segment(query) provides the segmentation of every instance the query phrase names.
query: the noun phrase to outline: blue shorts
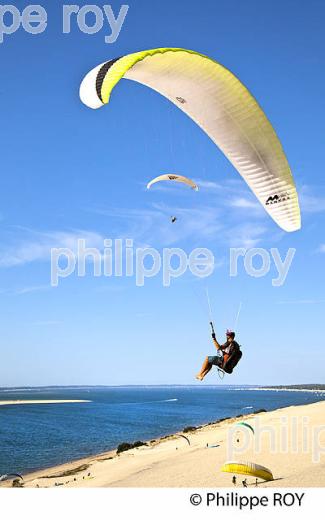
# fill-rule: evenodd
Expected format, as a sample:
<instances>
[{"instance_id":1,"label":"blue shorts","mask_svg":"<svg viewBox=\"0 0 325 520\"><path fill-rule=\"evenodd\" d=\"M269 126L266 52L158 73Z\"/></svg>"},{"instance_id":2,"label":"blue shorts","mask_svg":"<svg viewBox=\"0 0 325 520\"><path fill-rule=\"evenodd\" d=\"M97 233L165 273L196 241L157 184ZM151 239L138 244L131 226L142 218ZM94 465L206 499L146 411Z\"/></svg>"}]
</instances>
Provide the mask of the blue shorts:
<instances>
[{"instance_id":1,"label":"blue shorts","mask_svg":"<svg viewBox=\"0 0 325 520\"><path fill-rule=\"evenodd\" d=\"M218 356L208 356L208 362L213 365L221 367L223 364L223 358L222 354L221 356L216 355Z\"/></svg>"}]
</instances>

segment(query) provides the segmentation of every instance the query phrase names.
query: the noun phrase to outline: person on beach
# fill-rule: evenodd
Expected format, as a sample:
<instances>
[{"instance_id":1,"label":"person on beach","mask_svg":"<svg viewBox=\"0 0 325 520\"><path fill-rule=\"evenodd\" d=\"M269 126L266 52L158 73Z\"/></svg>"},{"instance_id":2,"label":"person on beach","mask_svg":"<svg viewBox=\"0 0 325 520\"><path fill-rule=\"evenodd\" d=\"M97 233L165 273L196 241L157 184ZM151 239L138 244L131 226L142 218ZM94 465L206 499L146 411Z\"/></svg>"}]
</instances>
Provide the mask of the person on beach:
<instances>
[{"instance_id":1,"label":"person on beach","mask_svg":"<svg viewBox=\"0 0 325 520\"><path fill-rule=\"evenodd\" d=\"M214 331L212 323L211 322L212 332L212 339L216 349L217 349L217 356L207 356L203 364L200 372L196 375L196 379L202 381L209 372L213 365L226 372L230 374L235 366L238 362L242 355L239 344L235 340L235 332L227 330L226 335L226 341L224 344L220 345L216 339L216 335ZM232 362L230 365L230 360Z\"/></svg>"}]
</instances>

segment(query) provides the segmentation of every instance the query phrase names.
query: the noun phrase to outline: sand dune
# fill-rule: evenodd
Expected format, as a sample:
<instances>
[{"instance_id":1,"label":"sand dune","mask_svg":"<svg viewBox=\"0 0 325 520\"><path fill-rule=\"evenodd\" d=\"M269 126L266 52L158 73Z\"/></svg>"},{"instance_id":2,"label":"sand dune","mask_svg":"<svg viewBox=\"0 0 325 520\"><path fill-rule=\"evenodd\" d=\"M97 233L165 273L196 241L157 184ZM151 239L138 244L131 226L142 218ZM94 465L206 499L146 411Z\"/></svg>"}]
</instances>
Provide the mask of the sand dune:
<instances>
[{"instance_id":1,"label":"sand dune","mask_svg":"<svg viewBox=\"0 0 325 520\"><path fill-rule=\"evenodd\" d=\"M240 429L235 426L239 419L230 419L214 424L201 427L186 435L192 443L190 447L183 438L172 435L167 438L150 442L145 446L127 451L117 455L115 451L84 459L25 476L25 487L52 487L60 484L66 487L227 487L232 485L232 474L220 473L220 469L225 460L252 461L267 467L273 472L274 480L269 482L258 481L258 487L325 487L325 401L313 404L284 408L271 412L247 415L239 420L245 420L255 428L255 436L246 428ZM247 480L248 486L256 486L256 478L248 476ZM241 486L244 476L238 476L236 485ZM211 448L206 446L216 445L220 446Z\"/></svg>"}]
</instances>

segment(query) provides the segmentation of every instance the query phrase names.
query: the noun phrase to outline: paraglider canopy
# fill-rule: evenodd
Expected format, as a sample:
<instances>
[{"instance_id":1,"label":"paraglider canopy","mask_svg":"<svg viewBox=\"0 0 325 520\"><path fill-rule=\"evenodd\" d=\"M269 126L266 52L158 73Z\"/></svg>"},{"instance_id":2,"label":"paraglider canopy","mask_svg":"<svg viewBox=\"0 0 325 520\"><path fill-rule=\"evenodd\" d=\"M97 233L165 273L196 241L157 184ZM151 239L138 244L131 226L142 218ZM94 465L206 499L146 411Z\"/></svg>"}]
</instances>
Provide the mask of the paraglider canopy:
<instances>
[{"instance_id":1,"label":"paraglider canopy","mask_svg":"<svg viewBox=\"0 0 325 520\"><path fill-rule=\"evenodd\" d=\"M300 208L294 180L281 144L269 120L253 96L234 74L214 60L197 52L179 48L159 48L134 53L102 63L88 73L82 82L80 88L80 99L90 108L97 109L108 103L113 89L122 78L135 81L151 88L167 98L194 120L222 151L249 186L264 208L281 228L289 232L298 230L301 226Z\"/></svg>"},{"instance_id":2,"label":"paraglider canopy","mask_svg":"<svg viewBox=\"0 0 325 520\"><path fill-rule=\"evenodd\" d=\"M263 479L263 480L268 481L273 480L273 476L271 471L267 468L261 465L256 464L251 462L237 462L227 462L221 467L221 471L229 473L236 474L248 475Z\"/></svg>"},{"instance_id":3,"label":"paraglider canopy","mask_svg":"<svg viewBox=\"0 0 325 520\"><path fill-rule=\"evenodd\" d=\"M185 439L190 447L190 444L191 446L190 441L185 435L181 434L177 434L177 437L181 437Z\"/></svg>"},{"instance_id":4,"label":"paraglider canopy","mask_svg":"<svg viewBox=\"0 0 325 520\"><path fill-rule=\"evenodd\" d=\"M150 181L147 185L147 189L150 189L152 185L162 181L172 181L185 184L189 186L196 191L199 189L196 183L187 177L175 174L165 174L157 177Z\"/></svg>"},{"instance_id":5,"label":"paraglider canopy","mask_svg":"<svg viewBox=\"0 0 325 520\"><path fill-rule=\"evenodd\" d=\"M238 421L237 426L242 426L250 429L253 434L255 433L254 428L249 424L245 422L239 422Z\"/></svg>"},{"instance_id":6,"label":"paraglider canopy","mask_svg":"<svg viewBox=\"0 0 325 520\"><path fill-rule=\"evenodd\" d=\"M12 474L5 474L0 476L0 481L12 480L12 479L16 478L20 478L22 481L23 479L22 475L14 473L10 473Z\"/></svg>"}]
</instances>

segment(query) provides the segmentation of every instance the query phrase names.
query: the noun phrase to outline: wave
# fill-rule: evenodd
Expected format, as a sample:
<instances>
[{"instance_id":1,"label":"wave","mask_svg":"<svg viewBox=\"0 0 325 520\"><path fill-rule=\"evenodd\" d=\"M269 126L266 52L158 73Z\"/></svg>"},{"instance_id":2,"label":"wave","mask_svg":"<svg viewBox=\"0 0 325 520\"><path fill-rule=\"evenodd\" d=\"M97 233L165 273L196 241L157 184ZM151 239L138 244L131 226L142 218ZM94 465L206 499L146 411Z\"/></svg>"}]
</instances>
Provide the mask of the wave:
<instances>
[{"instance_id":1,"label":"wave","mask_svg":"<svg viewBox=\"0 0 325 520\"><path fill-rule=\"evenodd\" d=\"M126 405L140 405L151 404L169 402L174 402L178 401L178 398L170 398L172 399L156 400L152 401L134 402L114 403L114 404L119 406L121 405L125 406Z\"/></svg>"}]
</instances>

